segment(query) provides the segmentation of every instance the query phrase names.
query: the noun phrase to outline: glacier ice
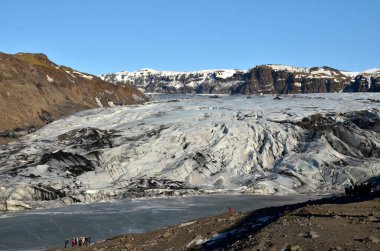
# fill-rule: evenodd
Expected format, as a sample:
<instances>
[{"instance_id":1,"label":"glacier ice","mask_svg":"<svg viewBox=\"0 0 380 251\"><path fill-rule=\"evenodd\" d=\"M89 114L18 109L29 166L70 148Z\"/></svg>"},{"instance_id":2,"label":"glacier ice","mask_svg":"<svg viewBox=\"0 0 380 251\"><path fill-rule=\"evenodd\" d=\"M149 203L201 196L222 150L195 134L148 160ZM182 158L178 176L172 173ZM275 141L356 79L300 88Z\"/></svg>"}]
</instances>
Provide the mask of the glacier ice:
<instances>
[{"instance_id":1,"label":"glacier ice","mask_svg":"<svg viewBox=\"0 0 380 251\"><path fill-rule=\"evenodd\" d=\"M48 207L79 202L93 202L123 199L127 198L171 195L175 196L235 191L258 194L282 194L321 193L339 191L349 184L364 181L379 175L380 171L380 112L376 94L370 93L344 94L328 94L288 95L274 101L272 96L221 96L214 98L192 95L154 97L148 104L120 107L99 108L80 112L56 121L25 137L19 142L0 146L0 210L19 210L38 207Z\"/></svg>"}]
</instances>

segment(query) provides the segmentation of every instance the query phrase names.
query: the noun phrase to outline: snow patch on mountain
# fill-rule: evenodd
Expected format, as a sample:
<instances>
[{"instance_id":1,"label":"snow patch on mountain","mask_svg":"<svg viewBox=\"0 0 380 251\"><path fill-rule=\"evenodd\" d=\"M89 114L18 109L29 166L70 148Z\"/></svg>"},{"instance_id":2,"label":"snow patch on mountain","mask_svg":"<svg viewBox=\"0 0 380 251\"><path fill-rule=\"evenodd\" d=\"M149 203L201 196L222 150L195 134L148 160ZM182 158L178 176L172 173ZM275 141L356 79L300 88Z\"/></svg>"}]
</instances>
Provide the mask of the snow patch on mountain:
<instances>
[{"instance_id":1,"label":"snow patch on mountain","mask_svg":"<svg viewBox=\"0 0 380 251\"><path fill-rule=\"evenodd\" d=\"M310 69L311 68L303 67L296 67L287 65L275 64L267 64L264 66L267 66L271 68L276 71L288 71L293 72L308 73Z\"/></svg>"},{"instance_id":2,"label":"snow patch on mountain","mask_svg":"<svg viewBox=\"0 0 380 251\"><path fill-rule=\"evenodd\" d=\"M52 78L48 75L46 75L47 81L50 83L54 82L54 79Z\"/></svg>"},{"instance_id":3,"label":"snow patch on mountain","mask_svg":"<svg viewBox=\"0 0 380 251\"><path fill-rule=\"evenodd\" d=\"M360 72L346 71L341 71L342 74L346 76L351 78L355 78L356 76L360 74Z\"/></svg>"},{"instance_id":4,"label":"snow patch on mountain","mask_svg":"<svg viewBox=\"0 0 380 251\"><path fill-rule=\"evenodd\" d=\"M275 71L287 71L295 73L301 73L315 75L322 77L326 76L333 77L338 76L342 74L340 71L327 67L298 67L283 65L269 64L265 66L267 66L271 68Z\"/></svg>"},{"instance_id":5,"label":"snow patch on mountain","mask_svg":"<svg viewBox=\"0 0 380 251\"><path fill-rule=\"evenodd\" d=\"M380 68L375 68L371 69L363 71L363 73L370 74L379 74L380 72Z\"/></svg>"}]
</instances>

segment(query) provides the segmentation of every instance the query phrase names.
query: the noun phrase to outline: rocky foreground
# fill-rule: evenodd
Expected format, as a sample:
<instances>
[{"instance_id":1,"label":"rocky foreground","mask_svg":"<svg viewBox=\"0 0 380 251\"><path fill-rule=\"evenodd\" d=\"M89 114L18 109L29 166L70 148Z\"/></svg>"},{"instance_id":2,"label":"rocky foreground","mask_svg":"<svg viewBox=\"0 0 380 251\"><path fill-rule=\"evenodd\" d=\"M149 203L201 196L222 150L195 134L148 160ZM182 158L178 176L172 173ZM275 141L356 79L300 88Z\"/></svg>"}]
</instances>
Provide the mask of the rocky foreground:
<instances>
[{"instance_id":1,"label":"rocky foreground","mask_svg":"<svg viewBox=\"0 0 380 251\"><path fill-rule=\"evenodd\" d=\"M249 212L239 212L195 220L144 234L131 234L119 236L88 246L74 248L78 250L178 250L286 250L292 251L311 250L380 250L380 190L371 194L355 197L334 197L284 206L266 208ZM65 250L57 248L52 251Z\"/></svg>"}]
</instances>

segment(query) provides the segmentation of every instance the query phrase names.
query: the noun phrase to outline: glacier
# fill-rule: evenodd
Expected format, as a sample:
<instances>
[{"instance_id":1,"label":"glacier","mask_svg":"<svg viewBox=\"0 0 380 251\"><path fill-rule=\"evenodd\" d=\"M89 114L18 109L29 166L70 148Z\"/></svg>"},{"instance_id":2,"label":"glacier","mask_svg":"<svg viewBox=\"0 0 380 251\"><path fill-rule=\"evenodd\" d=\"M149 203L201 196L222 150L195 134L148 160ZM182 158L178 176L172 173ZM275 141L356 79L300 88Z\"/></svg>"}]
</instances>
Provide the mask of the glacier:
<instances>
[{"instance_id":1,"label":"glacier","mask_svg":"<svg viewBox=\"0 0 380 251\"><path fill-rule=\"evenodd\" d=\"M53 122L37 131L24 137L19 141L0 146L0 210L9 211L45 207L54 207L76 203L85 203L127 199L139 197L179 196L236 192L252 194L322 194L342 191L344 187L354 183L368 181L380 175L380 101L377 93L331 93L323 94L284 95L276 99L270 95L232 96L174 95L156 95L145 105L99 108L80 112Z\"/></svg>"}]
</instances>

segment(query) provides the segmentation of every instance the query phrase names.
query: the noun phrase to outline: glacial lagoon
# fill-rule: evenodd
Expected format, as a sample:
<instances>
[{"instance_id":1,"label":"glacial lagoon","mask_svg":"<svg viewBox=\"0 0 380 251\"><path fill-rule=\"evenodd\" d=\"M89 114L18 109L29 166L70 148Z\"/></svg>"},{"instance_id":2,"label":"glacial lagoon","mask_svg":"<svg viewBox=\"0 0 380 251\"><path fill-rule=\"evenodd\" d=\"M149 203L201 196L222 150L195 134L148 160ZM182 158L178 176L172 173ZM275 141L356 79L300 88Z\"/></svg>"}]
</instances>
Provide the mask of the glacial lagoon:
<instances>
[{"instance_id":1,"label":"glacial lagoon","mask_svg":"<svg viewBox=\"0 0 380 251\"><path fill-rule=\"evenodd\" d=\"M229 208L240 211L252 210L260 208L301 202L316 198L318 196L294 195L280 196L262 195L221 194L223 195L212 195L185 197L153 198L145 199L135 199L126 201L75 205L52 209L43 209L19 212L0 213L0 250L38 250L55 247L63 247L65 239L70 239L77 236L90 236L93 243L119 234L136 233L141 233L192 220L196 218L212 216L220 214L227 213Z\"/></svg>"}]
</instances>

